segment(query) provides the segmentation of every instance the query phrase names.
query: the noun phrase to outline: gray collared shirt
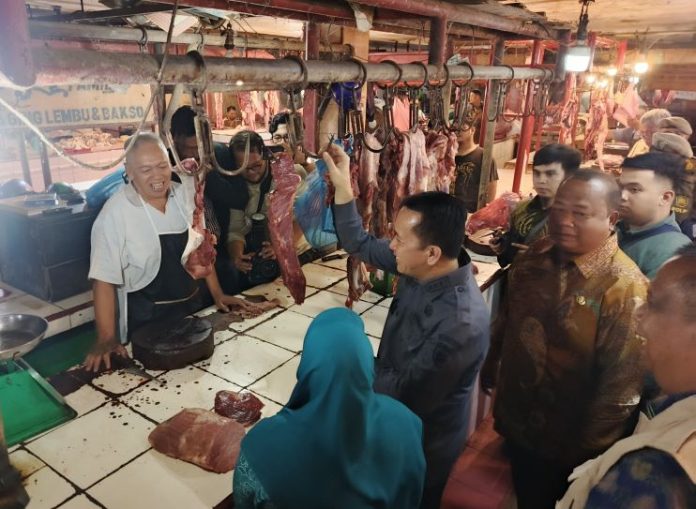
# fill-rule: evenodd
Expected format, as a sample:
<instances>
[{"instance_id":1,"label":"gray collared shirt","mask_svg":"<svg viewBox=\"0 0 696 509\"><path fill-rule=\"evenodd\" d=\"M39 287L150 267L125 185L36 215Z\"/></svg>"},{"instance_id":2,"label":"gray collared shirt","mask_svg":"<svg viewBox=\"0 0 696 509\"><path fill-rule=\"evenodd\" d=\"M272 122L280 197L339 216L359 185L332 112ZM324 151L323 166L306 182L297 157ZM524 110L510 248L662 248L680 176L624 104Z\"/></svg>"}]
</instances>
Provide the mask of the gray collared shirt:
<instances>
[{"instance_id":1,"label":"gray collared shirt","mask_svg":"<svg viewBox=\"0 0 696 509\"><path fill-rule=\"evenodd\" d=\"M466 439L471 393L489 346L490 314L471 271L471 261L465 253L460 260L460 268L446 275L424 283L402 274L385 324L376 362L375 390L393 397L405 404L423 420L426 454L430 470L438 462L448 471ZM396 274L396 260L387 239L378 239L365 233L354 201L348 204L334 206L335 222L339 238L344 249L370 265Z\"/></svg>"}]
</instances>

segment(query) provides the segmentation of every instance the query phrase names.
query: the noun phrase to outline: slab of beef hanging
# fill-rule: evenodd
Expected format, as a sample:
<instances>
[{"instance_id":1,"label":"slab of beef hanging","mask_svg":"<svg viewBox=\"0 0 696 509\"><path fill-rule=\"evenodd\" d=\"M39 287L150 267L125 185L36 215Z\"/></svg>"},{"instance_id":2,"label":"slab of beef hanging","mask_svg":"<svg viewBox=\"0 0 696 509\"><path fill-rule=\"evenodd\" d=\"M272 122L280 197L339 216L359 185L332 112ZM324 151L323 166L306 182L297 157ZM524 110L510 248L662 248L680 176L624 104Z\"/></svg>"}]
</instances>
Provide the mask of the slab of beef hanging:
<instances>
[{"instance_id":1,"label":"slab of beef hanging","mask_svg":"<svg viewBox=\"0 0 696 509\"><path fill-rule=\"evenodd\" d=\"M455 159L457 147L456 135L453 133L447 134L430 131L426 137L426 149L431 169L434 174L434 184L431 188L438 191L445 192L449 192L450 186L454 179L456 168Z\"/></svg>"},{"instance_id":2,"label":"slab of beef hanging","mask_svg":"<svg viewBox=\"0 0 696 509\"><path fill-rule=\"evenodd\" d=\"M205 222L204 199L205 181L200 180L198 174L193 177L195 182L194 207L191 226L189 230L189 239L182 255L182 260L185 270L195 279L204 279L212 273L215 263L217 238L206 227ZM198 164L193 158L182 160L181 165L189 172L197 172Z\"/></svg>"},{"instance_id":3,"label":"slab of beef hanging","mask_svg":"<svg viewBox=\"0 0 696 509\"><path fill-rule=\"evenodd\" d=\"M393 186L393 190L390 194L390 200L388 204L390 221L392 224L395 220L404 198L409 195L409 186L410 162L412 153L411 146L411 140L410 133L404 133L402 136L402 143L400 147L402 151L401 158L395 172L391 176L389 183Z\"/></svg>"},{"instance_id":4,"label":"slab of beef hanging","mask_svg":"<svg viewBox=\"0 0 696 509\"><path fill-rule=\"evenodd\" d=\"M218 473L230 472L236 464L239 454L241 441L245 435L244 427L237 422L208 410L198 409L184 409L173 417L157 426L150 434L148 439L153 448L162 454L194 464L206 470Z\"/></svg>"},{"instance_id":5,"label":"slab of beef hanging","mask_svg":"<svg viewBox=\"0 0 696 509\"><path fill-rule=\"evenodd\" d=\"M363 147L360 157L357 180L359 194L356 198L359 212L363 220L363 227L368 231L372 232L372 221L374 210L374 201L377 190L378 183L378 179L377 175L380 163L380 153L376 153ZM366 142L372 147L379 147L379 142L375 135L366 132L365 137Z\"/></svg>"},{"instance_id":6,"label":"slab of beef hanging","mask_svg":"<svg viewBox=\"0 0 696 509\"><path fill-rule=\"evenodd\" d=\"M240 424L247 427L257 422L261 417L261 409L265 406L255 395L249 392L241 393L223 390L217 393L215 399L215 413L234 420Z\"/></svg>"},{"instance_id":7,"label":"slab of beef hanging","mask_svg":"<svg viewBox=\"0 0 696 509\"><path fill-rule=\"evenodd\" d=\"M375 165L377 160L371 156L371 152L357 143L353 148L350 159L350 171L352 191L359 211L363 219L363 227L368 231L372 207L371 201L374 191L370 178L376 179L377 169ZM349 290L345 305L349 308L371 287L368 270L364 263L355 255L350 255L347 260L347 269ZM375 143L374 137L368 139L368 143Z\"/></svg>"},{"instance_id":8,"label":"slab of beef hanging","mask_svg":"<svg viewBox=\"0 0 696 509\"><path fill-rule=\"evenodd\" d=\"M306 286L306 280L294 246L293 219L293 206L296 193L301 180L300 176L295 172L293 161L289 155L283 153L271 163L271 171L275 185L275 189L269 193L269 226L270 239L280 268L283 281L297 305L302 304L305 298Z\"/></svg>"},{"instance_id":9,"label":"slab of beef hanging","mask_svg":"<svg viewBox=\"0 0 696 509\"><path fill-rule=\"evenodd\" d=\"M601 170L605 171L603 159L604 151L604 146L608 133L608 118L606 102L606 97L602 92L593 94L585 137L585 158L589 159L595 157L597 158L597 162Z\"/></svg>"},{"instance_id":10,"label":"slab of beef hanging","mask_svg":"<svg viewBox=\"0 0 696 509\"><path fill-rule=\"evenodd\" d=\"M393 209L393 205L396 200L397 180L397 176L404 157L404 145L406 138L398 132L389 139L385 149L380 156L380 162L377 173L377 191L374 196L373 208L373 218L372 225L374 233L378 238L386 237L389 233L388 225L394 221Z\"/></svg>"},{"instance_id":11,"label":"slab of beef hanging","mask_svg":"<svg viewBox=\"0 0 696 509\"><path fill-rule=\"evenodd\" d=\"M433 174L430 164L426 148L426 140L423 132L419 129L414 132L408 133L411 141L410 146L411 153L409 164L409 171L408 194L411 195L426 191L430 189L431 182L430 181Z\"/></svg>"}]
</instances>

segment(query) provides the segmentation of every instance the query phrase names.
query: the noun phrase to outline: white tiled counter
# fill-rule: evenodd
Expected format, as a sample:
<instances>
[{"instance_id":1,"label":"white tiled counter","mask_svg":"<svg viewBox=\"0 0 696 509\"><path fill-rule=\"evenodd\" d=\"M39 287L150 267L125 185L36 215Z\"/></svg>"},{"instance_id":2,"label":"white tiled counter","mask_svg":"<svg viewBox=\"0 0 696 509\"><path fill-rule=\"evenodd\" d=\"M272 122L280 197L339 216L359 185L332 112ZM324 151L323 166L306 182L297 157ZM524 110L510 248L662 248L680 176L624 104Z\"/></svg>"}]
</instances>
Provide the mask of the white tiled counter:
<instances>
[{"instance_id":1,"label":"white tiled counter","mask_svg":"<svg viewBox=\"0 0 696 509\"><path fill-rule=\"evenodd\" d=\"M347 292L345 271L339 269L345 260L323 263L319 261L303 267L308 282L307 299L302 306L295 305L284 287L277 282L253 289L249 294L261 294L280 299L282 307L255 319L231 324L228 330L215 334L216 348L212 358L187 368L165 372L153 372L153 380L121 372L114 372L101 376L66 398L79 414L77 418L49 432L11 449L10 459L21 471L31 499L29 509L83 509L101 507L112 509L147 509L158 508L211 509L226 498L232 490L232 473L218 474L207 472L193 465L166 457L151 449L147 439L149 432L158 424L186 407L213 408L215 392L223 389L253 391L265 404L262 415L266 417L276 414L287 400L293 388L304 335L311 319L324 309L343 305ZM391 299L369 292L354 307L362 315L373 347L377 348ZM210 314L213 309L202 311L200 315Z\"/></svg>"}]
</instances>

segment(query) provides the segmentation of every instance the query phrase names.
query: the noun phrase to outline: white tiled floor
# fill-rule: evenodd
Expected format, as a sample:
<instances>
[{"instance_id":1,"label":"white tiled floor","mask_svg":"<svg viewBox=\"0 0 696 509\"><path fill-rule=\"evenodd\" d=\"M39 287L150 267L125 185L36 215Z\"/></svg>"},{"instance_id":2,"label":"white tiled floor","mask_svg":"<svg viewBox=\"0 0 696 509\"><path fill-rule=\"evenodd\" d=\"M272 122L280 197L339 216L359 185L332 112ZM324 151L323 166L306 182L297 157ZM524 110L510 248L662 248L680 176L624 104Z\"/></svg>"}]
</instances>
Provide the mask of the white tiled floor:
<instances>
[{"instance_id":1,"label":"white tiled floor","mask_svg":"<svg viewBox=\"0 0 696 509\"><path fill-rule=\"evenodd\" d=\"M123 405L113 406L109 404L58 428L27 445L27 449L37 456L81 488L86 488L129 461L149 448L147 438L154 425Z\"/></svg>"},{"instance_id":2,"label":"white tiled floor","mask_svg":"<svg viewBox=\"0 0 696 509\"><path fill-rule=\"evenodd\" d=\"M193 367L157 374L157 380L147 381L133 375L117 373L100 377L93 384L113 394L107 395L92 387L84 387L66 398L81 416L13 450L11 459L27 472L26 484L33 499L29 509L92 509L97 506L87 496L108 509L149 509L155 507L211 509L231 493L232 473L214 474L189 464L166 457L150 449L147 437L155 424L171 417L183 408L195 407L212 408L216 391L223 389L237 391L244 387L256 394L264 404L261 416L268 417L277 413L288 400L296 382L296 374L305 333L313 317L326 308L343 305L347 288L346 279L335 280L335 269L317 264L306 270L313 282L324 286L339 281L336 285L322 291L309 287L304 306L295 306L283 286L275 282L254 291L283 301L288 310L280 308L255 319L233 324L216 336L216 350L211 358ZM372 347L376 351L391 300L370 292L355 304L355 311L361 312ZM334 267L344 266L345 259L331 263Z\"/></svg>"},{"instance_id":3,"label":"white tiled floor","mask_svg":"<svg viewBox=\"0 0 696 509\"><path fill-rule=\"evenodd\" d=\"M301 351L305 334L312 320L311 318L293 311L286 311L272 320L265 322L258 326L246 332L246 334L263 340L286 349L296 352Z\"/></svg>"},{"instance_id":4,"label":"white tiled floor","mask_svg":"<svg viewBox=\"0 0 696 509\"><path fill-rule=\"evenodd\" d=\"M10 454L10 461L15 468L19 471L21 477L24 479L32 475L39 470L45 467L45 463L29 452L19 449Z\"/></svg>"},{"instance_id":5,"label":"white tiled floor","mask_svg":"<svg viewBox=\"0 0 696 509\"><path fill-rule=\"evenodd\" d=\"M207 372L195 367L190 367L183 369L170 371L120 399L133 409L146 415L157 422L163 422L176 414L184 408L196 408L213 409L215 394L221 390L238 391L241 387Z\"/></svg>"},{"instance_id":6,"label":"white tiled floor","mask_svg":"<svg viewBox=\"0 0 696 509\"><path fill-rule=\"evenodd\" d=\"M84 495L80 495L71 499L67 502L65 504L61 505L61 509L98 509L98 506L93 503Z\"/></svg>"},{"instance_id":7,"label":"white tiled floor","mask_svg":"<svg viewBox=\"0 0 696 509\"><path fill-rule=\"evenodd\" d=\"M345 278L345 271L332 268L316 264L308 264L303 266L303 271L306 277L307 285L316 288L324 288Z\"/></svg>"},{"instance_id":8,"label":"white tiled floor","mask_svg":"<svg viewBox=\"0 0 696 509\"><path fill-rule=\"evenodd\" d=\"M254 392L266 397L279 404L284 405L288 400L296 382L296 373L300 358L298 355L282 366L275 370L265 377L250 386L249 389Z\"/></svg>"},{"instance_id":9,"label":"white tiled floor","mask_svg":"<svg viewBox=\"0 0 696 509\"><path fill-rule=\"evenodd\" d=\"M64 479L49 468L45 467L37 472L24 481L25 488L30 498L30 502L27 509L52 509L65 500L75 494L74 488Z\"/></svg>"},{"instance_id":10,"label":"white tiled floor","mask_svg":"<svg viewBox=\"0 0 696 509\"><path fill-rule=\"evenodd\" d=\"M253 296L254 295L262 295L269 299L278 299L281 306L286 307L293 305L294 301L287 288L283 285L282 280L279 279L274 282L258 286L244 292L243 295ZM307 286L305 297L307 297L317 292L317 289Z\"/></svg>"},{"instance_id":11,"label":"white tiled floor","mask_svg":"<svg viewBox=\"0 0 696 509\"><path fill-rule=\"evenodd\" d=\"M207 361L198 364L198 366L207 371L241 386L245 387L266 375L271 371L294 356L292 352L266 342L248 336L240 335L218 346L213 357Z\"/></svg>"},{"instance_id":12,"label":"white tiled floor","mask_svg":"<svg viewBox=\"0 0 696 509\"><path fill-rule=\"evenodd\" d=\"M89 494L109 508L122 509L174 508L199 509L210 509L232 492L232 473L216 474L205 471L194 465L170 458L151 450L126 466L88 490Z\"/></svg>"},{"instance_id":13,"label":"white tiled floor","mask_svg":"<svg viewBox=\"0 0 696 509\"><path fill-rule=\"evenodd\" d=\"M327 291L322 291L305 300L301 306L295 305L290 308L290 310L307 316L313 318L323 311L333 307L344 307L346 299L343 295ZM356 313L360 314L372 307L372 304L364 301L358 301L353 304L353 309Z\"/></svg>"},{"instance_id":14,"label":"white tiled floor","mask_svg":"<svg viewBox=\"0 0 696 509\"><path fill-rule=\"evenodd\" d=\"M378 338L382 336L383 329L388 313L388 308L379 306L375 306L363 313L362 317L365 325L365 330L367 334Z\"/></svg>"}]
</instances>

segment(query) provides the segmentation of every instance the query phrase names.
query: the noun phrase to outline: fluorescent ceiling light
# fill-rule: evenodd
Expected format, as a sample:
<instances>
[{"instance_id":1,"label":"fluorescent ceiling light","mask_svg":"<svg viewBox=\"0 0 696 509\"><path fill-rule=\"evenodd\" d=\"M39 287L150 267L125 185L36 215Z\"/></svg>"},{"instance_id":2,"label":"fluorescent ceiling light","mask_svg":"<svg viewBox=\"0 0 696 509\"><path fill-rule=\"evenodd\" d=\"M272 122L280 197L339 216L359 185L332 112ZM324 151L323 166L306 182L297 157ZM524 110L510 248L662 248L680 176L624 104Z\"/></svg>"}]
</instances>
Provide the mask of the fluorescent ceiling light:
<instances>
[{"instance_id":1,"label":"fluorescent ceiling light","mask_svg":"<svg viewBox=\"0 0 696 509\"><path fill-rule=\"evenodd\" d=\"M571 72L586 72L590 65L591 55L591 50L588 46L582 45L579 45L568 48L564 62L565 70Z\"/></svg>"},{"instance_id":2,"label":"fluorescent ceiling light","mask_svg":"<svg viewBox=\"0 0 696 509\"><path fill-rule=\"evenodd\" d=\"M634 66L634 71L638 74L644 74L647 72L649 68L649 64L645 61L638 61Z\"/></svg>"}]
</instances>

